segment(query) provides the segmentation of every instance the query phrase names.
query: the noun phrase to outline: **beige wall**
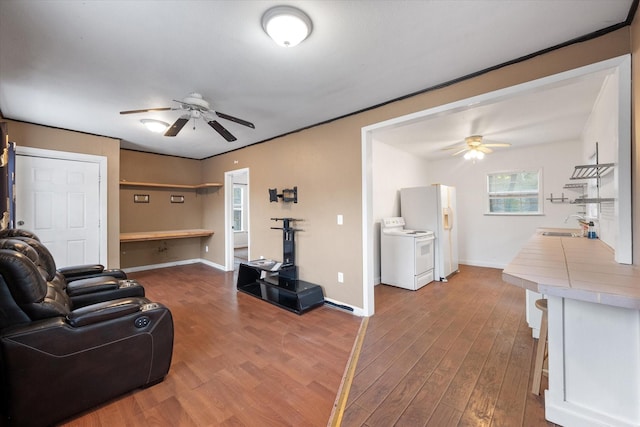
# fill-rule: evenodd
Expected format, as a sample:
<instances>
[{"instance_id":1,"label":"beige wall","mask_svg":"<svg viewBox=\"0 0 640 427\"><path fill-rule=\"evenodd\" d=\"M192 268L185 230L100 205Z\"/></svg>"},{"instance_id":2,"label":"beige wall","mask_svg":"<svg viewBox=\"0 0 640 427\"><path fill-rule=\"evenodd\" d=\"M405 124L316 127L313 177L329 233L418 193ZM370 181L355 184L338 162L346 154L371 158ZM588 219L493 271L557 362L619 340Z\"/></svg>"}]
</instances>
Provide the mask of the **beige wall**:
<instances>
[{"instance_id":1,"label":"beige wall","mask_svg":"<svg viewBox=\"0 0 640 427\"><path fill-rule=\"evenodd\" d=\"M103 156L107 158L107 173L108 209L107 213L108 255L108 268L118 268L120 264L119 251L119 231L120 227L119 206L119 197L120 143L119 139L110 138L26 123L7 120L9 137L10 141L14 142L19 146Z\"/></svg>"},{"instance_id":2,"label":"beige wall","mask_svg":"<svg viewBox=\"0 0 640 427\"><path fill-rule=\"evenodd\" d=\"M304 230L297 235L297 257L301 278L321 284L327 297L358 307L363 307L362 205L361 128L379 122L554 74L629 53L629 29L623 29L591 41L570 46L511 65L462 82L290 135L203 161L203 176L205 180L222 181L224 172L245 167L250 169L250 203L251 211L250 234L251 255L255 258L262 256L281 259L281 236L269 227L276 225L268 218L287 216L305 219L298 226ZM219 197L206 199L204 224L220 231L224 224L222 191ZM286 188L298 185L299 204L268 203L268 188ZM212 241L213 251L209 253L210 260L222 264L224 260L224 235L220 232ZM336 225L336 214L344 214L344 226ZM337 271L344 272L345 283L341 284L337 282Z\"/></svg>"},{"instance_id":3,"label":"beige wall","mask_svg":"<svg viewBox=\"0 0 640 427\"><path fill-rule=\"evenodd\" d=\"M120 190L120 232L163 231L202 228L203 208L203 200L219 189L191 189L157 188L141 186L129 187L124 185ZM121 150L120 165L120 176L123 181L150 183L194 185L202 183L200 161L196 160L125 150ZM205 238L189 238L142 242L121 243L121 267L125 268L174 262L201 258L201 247L209 241ZM134 194L149 194L149 203L133 203ZM184 196L184 203L170 203L171 195Z\"/></svg>"},{"instance_id":4,"label":"beige wall","mask_svg":"<svg viewBox=\"0 0 640 427\"><path fill-rule=\"evenodd\" d=\"M593 40L570 46L442 88L336 121L199 162L199 178L191 166L197 161L122 151L122 178L129 180L196 183L200 177L202 182L223 182L224 172L244 168L250 169L250 240L252 257L281 258L281 233L269 227L280 225L271 221L270 217L291 217L304 219L297 226L305 231L297 233L297 257L301 278L321 284L327 297L361 308L363 297L361 128L385 120L485 93L625 54L631 51L630 29L626 28ZM111 150L111 139L90 136L36 126L10 123L9 133L14 141L25 145L90 153L106 152L109 159L109 244L110 261L117 258L118 223L118 169L112 170L121 161ZM201 205L201 227L213 229L217 234L200 243L201 247L175 248L189 256L199 256L224 266L224 188L195 194L193 206ZM172 221L173 213L165 218L153 217L150 212L134 211L123 199L123 231L141 226L170 227L163 220ZM299 200L298 204L268 203L268 188L280 189L298 186ZM138 261L155 263L156 256L147 254L153 247L132 255ZM638 50L639 32L635 24L632 29L634 47ZM345 283L337 283L337 271L344 272ZM338 214L344 215L344 225L338 226L335 219ZM208 243L210 250L207 254L202 249ZM636 204L635 219L640 215ZM122 197L131 200L132 193ZM153 213L160 216L164 211Z\"/></svg>"}]
</instances>

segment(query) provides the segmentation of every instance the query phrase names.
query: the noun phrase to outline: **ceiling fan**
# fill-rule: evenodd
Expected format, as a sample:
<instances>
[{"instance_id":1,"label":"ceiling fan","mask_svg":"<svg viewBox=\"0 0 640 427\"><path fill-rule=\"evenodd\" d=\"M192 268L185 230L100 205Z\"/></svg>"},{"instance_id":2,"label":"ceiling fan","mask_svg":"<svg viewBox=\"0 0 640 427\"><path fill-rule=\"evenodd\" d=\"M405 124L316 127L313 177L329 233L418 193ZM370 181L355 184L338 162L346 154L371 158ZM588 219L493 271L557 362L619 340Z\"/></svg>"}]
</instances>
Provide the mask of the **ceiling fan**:
<instances>
[{"instance_id":1,"label":"ceiling fan","mask_svg":"<svg viewBox=\"0 0 640 427\"><path fill-rule=\"evenodd\" d=\"M210 126L229 142L237 140L237 138L233 135L214 118L214 115L220 118L224 119L255 129L254 124L245 120L222 113L211 109L209 102L204 99L200 93L193 92L183 99L173 101L179 103L179 107L165 107L144 109L121 111L120 114L134 114L153 111L170 111L177 110L186 112L174 122L163 135L172 137L176 136L189 120L201 118L207 122Z\"/></svg>"},{"instance_id":2,"label":"ceiling fan","mask_svg":"<svg viewBox=\"0 0 640 427\"><path fill-rule=\"evenodd\" d=\"M482 159L487 154L493 152L492 147L508 147L512 145L510 143L496 142L492 142L484 143L482 135L473 135L465 138L465 144L444 148L444 150L450 150L454 149L459 150L451 155L454 156L464 153L464 159Z\"/></svg>"}]
</instances>

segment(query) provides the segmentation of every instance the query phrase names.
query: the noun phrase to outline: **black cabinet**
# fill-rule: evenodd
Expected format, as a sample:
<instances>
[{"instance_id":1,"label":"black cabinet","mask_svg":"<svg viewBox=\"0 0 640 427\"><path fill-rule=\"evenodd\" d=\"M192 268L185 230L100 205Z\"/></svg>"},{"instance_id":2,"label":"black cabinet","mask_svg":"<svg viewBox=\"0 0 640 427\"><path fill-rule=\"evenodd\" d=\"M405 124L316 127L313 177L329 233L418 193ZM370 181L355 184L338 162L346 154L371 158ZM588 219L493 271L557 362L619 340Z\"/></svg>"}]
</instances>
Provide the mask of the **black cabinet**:
<instances>
[{"instance_id":1,"label":"black cabinet","mask_svg":"<svg viewBox=\"0 0 640 427\"><path fill-rule=\"evenodd\" d=\"M250 264L240 264L237 282L237 290L256 297L290 311L301 314L314 308L324 304L324 295L322 289L319 285L297 279L286 277L286 274L279 274L266 269L264 263L259 266L252 265Z\"/></svg>"}]
</instances>

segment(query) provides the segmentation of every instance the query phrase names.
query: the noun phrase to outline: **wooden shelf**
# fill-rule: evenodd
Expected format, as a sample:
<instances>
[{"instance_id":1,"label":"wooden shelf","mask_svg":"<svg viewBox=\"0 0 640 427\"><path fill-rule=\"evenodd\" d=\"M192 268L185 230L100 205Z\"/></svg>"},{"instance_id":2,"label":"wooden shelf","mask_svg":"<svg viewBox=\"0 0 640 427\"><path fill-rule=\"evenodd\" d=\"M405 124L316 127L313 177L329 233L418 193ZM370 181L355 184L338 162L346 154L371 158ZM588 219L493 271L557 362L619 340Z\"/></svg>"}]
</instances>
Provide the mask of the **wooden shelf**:
<instances>
[{"instance_id":1,"label":"wooden shelf","mask_svg":"<svg viewBox=\"0 0 640 427\"><path fill-rule=\"evenodd\" d=\"M170 230L162 231L140 232L120 233L120 242L129 242L150 241L157 240L176 239L200 237L207 237L213 235L215 231L204 229L188 229L184 230Z\"/></svg>"},{"instance_id":2,"label":"wooden shelf","mask_svg":"<svg viewBox=\"0 0 640 427\"><path fill-rule=\"evenodd\" d=\"M224 185L220 183L207 183L191 185L187 184L172 184L143 182L127 181L122 180L120 183L121 186L132 187L145 187L164 188L187 189L193 189L214 188L221 187Z\"/></svg>"}]
</instances>

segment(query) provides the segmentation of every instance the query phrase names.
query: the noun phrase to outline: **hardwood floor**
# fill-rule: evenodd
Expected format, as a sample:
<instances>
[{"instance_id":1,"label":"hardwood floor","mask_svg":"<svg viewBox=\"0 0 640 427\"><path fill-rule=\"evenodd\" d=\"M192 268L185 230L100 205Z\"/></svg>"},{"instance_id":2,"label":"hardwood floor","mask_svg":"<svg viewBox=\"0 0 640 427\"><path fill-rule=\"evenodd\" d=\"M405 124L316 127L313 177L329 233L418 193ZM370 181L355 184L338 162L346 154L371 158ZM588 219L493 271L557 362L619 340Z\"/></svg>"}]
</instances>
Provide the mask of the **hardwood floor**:
<instances>
[{"instance_id":1,"label":"hardwood floor","mask_svg":"<svg viewBox=\"0 0 640 427\"><path fill-rule=\"evenodd\" d=\"M233 272L224 273L200 263L130 274L144 285L149 299L166 304L174 316L175 338L172 366L165 381L147 389L137 390L66 422L66 426L323 426L328 423L347 363L362 319L326 305L299 316L236 291ZM433 283L416 292L385 286L376 286L376 316L370 317L342 422L342 426L444 426L448 425L539 426L550 425L544 420L542 398L529 393L531 367L535 344L524 319L524 294L522 290L502 283L499 270L462 266L462 271L446 283Z\"/></svg>"},{"instance_id":2,"label":"hardwood floor","mask_svg":"<svg viewBox=\"0 0 640 427\"><path fill-rule=\"evenodd\" d=\"M501 279L501 270L461 266L461 272L445 283L435 282L415 292L382 285L376 287L376 314L370 319L342 422L343 426L537 426L554 425L545 421L543 398L530 393L531 370L535 346L525 319L523 290L506 284Z\"/></svg>"},{"instance_id":3,"label":"hardwood floor","mask_svg":"<svg viewBox=\"0 0 640 427\"><path fill-rule=\"evenodd\" d=\"M163 303L171 309L174 320L175 339L171 369L163 382L147 389L137 390L97 409L67 422L68 426L325 426L333 408L334 402L361 320L351 314L325 305L300 316L236 291L233 272L224 273L202 264L189 265L129 274L144 285L149 299Z\"/></svg>"}]
</instances>

